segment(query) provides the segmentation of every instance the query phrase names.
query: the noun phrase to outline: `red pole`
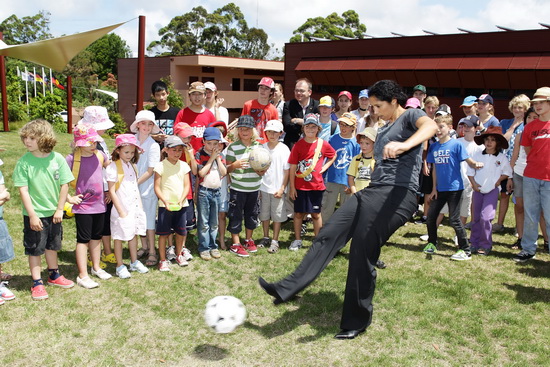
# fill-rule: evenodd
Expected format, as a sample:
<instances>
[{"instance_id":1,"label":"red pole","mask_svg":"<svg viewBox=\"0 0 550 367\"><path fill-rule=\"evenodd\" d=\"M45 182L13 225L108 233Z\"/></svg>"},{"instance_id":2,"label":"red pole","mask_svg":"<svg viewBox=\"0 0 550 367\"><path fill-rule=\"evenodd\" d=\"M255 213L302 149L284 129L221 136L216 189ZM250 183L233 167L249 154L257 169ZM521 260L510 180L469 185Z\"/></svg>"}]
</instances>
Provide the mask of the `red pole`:
<instances>
[{"instance_id":1,"label":"red pole","mask_svg":"<svg viewBox=\"0 0 550 367\"><path fill-rule=\"evenodd\" d=\"M9 131L8 115L7 92L7 87L5 69L5 57L0 55L0 84L2 96L2 103L3 123L3 127L5 132ZM4 33L0 32L0 40L3 40L3 34Z\"/></svg>"},{"instance_id":2,"label":"red pole","mask_svg":"<svg viewBox=\"0 0 550 367\"><path fill-rule=\"evenodd\" d=\"M73 119L72 118L72 77L68 75L67 80L67 133L72 134Z\"/></svg>"},{"instance_id":3,"label":"red pole","mask_svg":"<svg viewBox=\"0 0 550 367\"><path fill-rule=\"evenodd\" d=\"M135 113L136 113L143 109L144 80L144 65L145 55L144 57L145 49L145 16L139 16L139 28L138 51L138 57L137 80L136 105Z\"/></svg>"}]
</instances>

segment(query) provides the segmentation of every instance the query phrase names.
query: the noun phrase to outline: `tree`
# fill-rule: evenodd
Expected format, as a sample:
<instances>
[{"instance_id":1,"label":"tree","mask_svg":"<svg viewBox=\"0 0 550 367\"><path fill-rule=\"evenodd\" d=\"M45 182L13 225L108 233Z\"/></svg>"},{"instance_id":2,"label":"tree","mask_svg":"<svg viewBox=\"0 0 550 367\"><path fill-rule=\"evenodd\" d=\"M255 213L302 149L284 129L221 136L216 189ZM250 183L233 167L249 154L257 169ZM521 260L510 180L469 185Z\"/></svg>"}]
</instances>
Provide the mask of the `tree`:
<instances>
[{"instance_id":1,"label":"tree","mask_svg":"<svg viewBox=\"0 0 550 367\"><path fill-rule=\"evenodd\" d=\"M126 41L116 34L111 33L106 35L105 35L88 46L86 50L91 53L91 61L96 66L93 71L102 80L107 79L109 74L117 75L117 64L119 58L125 58L130 56L131 50Z\"/></svg>"},{"instance_id":2,"label":"tree","mask_svg":"<svg viewBox=\"0 0 550 367\"><path fill-rule=\"evenodd\" d=\"M312 37L326 38L332 40L337 40L336 35L355 38L363 38L363 33L366 32L366 26L360 22L359 15L353 10L348 10L340 16L335 12L325 18L321 17L312 18L308 18L305 23L293 32L294 36L290 40L291 43L295 42L310 41Z\"/></svg>"},{"instance_id":3,"label":"tree","mask_svg":"<svg viewBox=\"0 0 550 367\"><path fill-rule=\"evenodd\" d=\"M243 14L238 6L233 3L229 3L209 14L202 6L194 7L191 12L173 18L168 25L159 30L160 40L151 42L147 50L161 49L158 55L178 55L201 54L225 56L255 58L264 59L269 52L270 46L267 42L267 34L261 29L249 29Z\"/></svg>"},{"instance_id":4,"label":"tree","mask_svg":"<svg viewBox=\"0 0 550 367\"><path fill-rule=\"evenodd\" d=\"M37 14L33 16L26 16L20 19L14 14L4 20L0 25L0 31L3 31L4 42L9 45L23 44L51 38L53 37L49 32L49 19L50 13L42 10Z\"/></svg>"}]
</instances>

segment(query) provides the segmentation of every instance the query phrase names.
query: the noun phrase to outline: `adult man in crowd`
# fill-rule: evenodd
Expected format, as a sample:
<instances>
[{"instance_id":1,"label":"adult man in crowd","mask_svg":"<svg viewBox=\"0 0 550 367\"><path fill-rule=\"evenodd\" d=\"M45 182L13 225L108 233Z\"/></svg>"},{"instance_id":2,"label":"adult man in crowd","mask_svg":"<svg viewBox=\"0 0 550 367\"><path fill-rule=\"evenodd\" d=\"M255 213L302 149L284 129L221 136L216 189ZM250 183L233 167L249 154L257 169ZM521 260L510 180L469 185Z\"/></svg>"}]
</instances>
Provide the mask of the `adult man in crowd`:
<instances>
[{"instance_id":1,"label":"adult man in crowd","mask_svg":"<svg viewBox=\"0 0 550 367\"><path fill-rule=\"evenodd\" d=\"M312 88L311 82L307 78L297 79L294 92L296 97L285 104L283 111L283 121L285 133L284 143L291 149L294 144L299 140L304 120L304 116L310 113L319 113L318 108L319 102L311 98Z\"/></svg>"}]
</instances>

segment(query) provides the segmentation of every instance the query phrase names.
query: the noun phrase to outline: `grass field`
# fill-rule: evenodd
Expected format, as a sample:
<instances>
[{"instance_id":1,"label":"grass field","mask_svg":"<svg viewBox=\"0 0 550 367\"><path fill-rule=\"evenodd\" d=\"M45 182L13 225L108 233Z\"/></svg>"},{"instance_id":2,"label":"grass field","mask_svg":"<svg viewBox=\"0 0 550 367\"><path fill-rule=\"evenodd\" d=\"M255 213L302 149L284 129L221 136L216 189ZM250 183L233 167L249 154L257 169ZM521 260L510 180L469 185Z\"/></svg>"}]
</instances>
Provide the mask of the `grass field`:
<instances>
[{"instance_id":1,"label":"grass field","mask_svg":"<svg viewBox=\"0 0 550 367\"><path fill-rule=\"evenodd\" d=\"M295 301L275 307L259 287L256 279L261 275L269 281L277 280L292 271L302 258L307 248L294 253L285 249L291 241L291 223L285 224L281 235L283 247L279 253L272 255L261 249L249 258L239 258L225 251L221 260L206 262L196 258L185 268L172 267L171 273L161 273L154 269L148 274L134 274L128 281L116 278L101 282L101 287L91 290L76 287L68 290L47 288L51 299L39 302L30 300L31 280L22 244L22 222L19 196L10 178L16 161L25 151L16 132L0 133L0 146L8 150L0 154L4 164L1 168L13 198L5 206L5 218L14 242L17 258L2 267L15 276L9 285L18 298L0 306L1 366L357 366L549 366L550 359L550 255L539 252L536 259L523 265L516 264L511 258L517 251L509 248L514 241L512 205L506 223L506 233L494 235L495 247L489 257L476 257L466 262L449 262L449 256L455 252L452 231L448 226L440 227L441 245L438 254L428 257L421 251L424 245L418 236L426 232L425 226L410 223L398 230L382 250L382 258L389 267L379 271L373 323L364 335L352 341L339 341L332 338L338 330L347 266L348 248L344 249L331 263L320 277ZM246 323L232 334L215 334L205 326L202 315L205 303L212 297L224 294L233 295L243 301L249 311ZM75 239L74 220L65 220L63 249L59 254L61 272L74 281L77 274L74 255ZM57 151L67 155L71 136L59 136ZM195 256L197 245L189 240L187 244ZM261 231L256 229L255 238L261 238ZM109 265L108 271L114 274L114 265ZM306 237L306 248L312 237Z\"/></svg>"}]
</instances>

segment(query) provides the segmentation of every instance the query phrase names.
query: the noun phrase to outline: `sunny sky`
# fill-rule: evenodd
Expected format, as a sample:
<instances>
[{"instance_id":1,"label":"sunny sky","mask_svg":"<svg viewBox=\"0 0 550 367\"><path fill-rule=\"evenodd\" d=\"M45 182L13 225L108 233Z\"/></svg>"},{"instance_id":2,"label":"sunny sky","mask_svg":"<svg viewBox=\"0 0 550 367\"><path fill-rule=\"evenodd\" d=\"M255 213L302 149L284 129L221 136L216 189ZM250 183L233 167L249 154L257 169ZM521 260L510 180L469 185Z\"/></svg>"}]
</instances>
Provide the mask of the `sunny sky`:
<instances>
[{"instance_id":1,"label":"sunny sky","mask_svg":"<svg viewBox=\"0 0 550 367\"><path fill-rule=\"evenodd\" d=\"M273 43L279 50L291 38L292 32L310 17L325 16L333 12L340 14L349 9L354 9L367 27L367 34L379 37L391 37L391 31L406 35L421 35L426 30L438 33L458 33L457 27L479 32L497 31L496 24L518 30L542 28L538 23L550 24L550 0L477 0L387 0L383 1L361 0L349 0L342 3L332 0L299 1L291 0L268 1L264 0L235 0L234 3L240 7L250 27L257 26L264 29L269 36L269 43ZM51 12L50 32L55 36L72 34L126 21L145 14L147 27L146 44L158 39L158 30L169 23L174 16L183 14L200 4L210 12L224 5L228 1L212 0L205 0L198 2L183 0L166 2L145 0L65 0L61 1L43 0L3 0L0 9L0 21L14 13L19 17L36 14L40 9ZM115 31L129 44L133 51L137 51L137 20L133 20Z\"/></svg>"}]
</instances>

